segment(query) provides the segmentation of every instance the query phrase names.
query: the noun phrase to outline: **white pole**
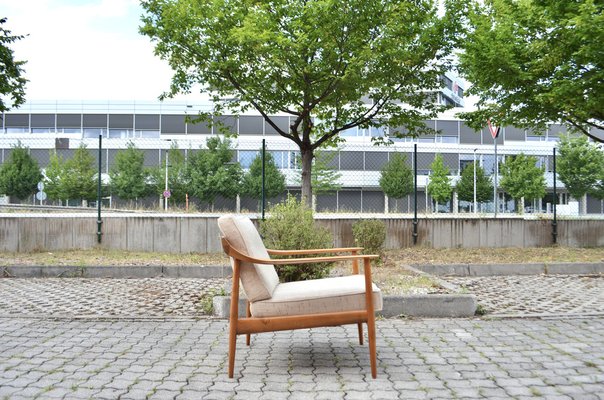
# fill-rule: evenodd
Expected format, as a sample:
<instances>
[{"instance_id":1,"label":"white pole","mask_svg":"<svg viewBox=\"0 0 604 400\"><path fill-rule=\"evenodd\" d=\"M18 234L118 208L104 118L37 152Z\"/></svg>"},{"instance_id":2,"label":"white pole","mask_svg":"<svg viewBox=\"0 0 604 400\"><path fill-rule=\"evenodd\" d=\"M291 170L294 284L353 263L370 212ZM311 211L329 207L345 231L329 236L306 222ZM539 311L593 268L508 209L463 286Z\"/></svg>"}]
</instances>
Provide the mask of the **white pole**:
<instances>
[{"instance_id":1,"label":"white pole","mask_svg":"<svg viewBox=\"0 0 604 400\"><path fill-rule=\"evenodd\" d=\"M474 161L473 165L474 170L473 181L473 210L476 215L477 212L477 190L476 186L477 182L476 175L476 153L477 149L474 149Z\"/></svg>"},{"instance_id":2,"label":"white pole","mask_svg":"<svg viewBox=\"0 0 604 400\"><path fill-rule=\"evenodd\" d=\"M166 212L168 209L168 197L166 197L166 194L168 190L168 175L169 155L169 150L166 150L165 172L165 190L164 194L165 210Z\"/></svg>"}]
</instances>

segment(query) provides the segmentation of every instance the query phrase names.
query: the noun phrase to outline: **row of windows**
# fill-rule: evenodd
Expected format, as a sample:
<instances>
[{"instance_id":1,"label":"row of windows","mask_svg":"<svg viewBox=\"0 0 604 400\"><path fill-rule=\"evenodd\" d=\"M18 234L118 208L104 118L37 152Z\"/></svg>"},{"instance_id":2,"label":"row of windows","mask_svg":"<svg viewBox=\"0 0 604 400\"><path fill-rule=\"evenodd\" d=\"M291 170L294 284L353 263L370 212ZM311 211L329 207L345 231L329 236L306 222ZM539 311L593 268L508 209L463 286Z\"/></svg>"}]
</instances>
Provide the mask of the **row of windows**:
<instances>
[{"instance_id":1,"label":"row of windows","mask_svg":"<svg viewBox=\"0 0 604 400\"><path fill-rule=\"evenodd\" d=\"M106 137L116 138L157 137L161 135L212 134L226 131L243 135L274 135L278 132L260 116L223 116L214 118L214 124L210 125L205 122L192 123L186 114L178 115L143 114L19 114L5 113L2 120L2 129L4 133L31 134L78 134L84 137L97 137L101 133ZM390 127L352 128L342 132L342 137L382 137L388 135L392 137L398 135L403 137L392 139L396 141L416 141L422 143L434 143L489 144L494 142L486 128L477 133L462 121L444 120L428 120L424 122L428 128L440 132L435 135L426 135L419 138L404 137L410 132L403 127ZM498 140L501 144L504 140L521 141L555 141L560 134L566 132L563 126L554 124L542 135L512 127L506 127ZM284 131L289 130L290 116L276 116L271 118L275 126Z\"/></svg>"},{"instance_id":2,"label":"row of windows","mask_svg":"<svg viewBox=\"0 0 604 400\"><path fill-rule=\"evenodd\" d=\"M323 152L320 157L327 166L336 170L347 171L380 171L395 153L389 152L343 151L334 151L330 152ZM474 161L474 154L441 153L444 164L450 171L450 175L456 175ZM268 151L279 169L283 170L300 168L299 152L293 151L275 150L277 151ZM165 159L165 150L152 149L143 150L146 167L162 166ZM239 162L244 169L248 169L255 158L259 155L259 151L240 150L233 152L233 162ZM419 152L417 156L418 174L427 175L431 173L430 168L436 154ZM494 156L487 154L477 154L476 159L488 175L493 174L494 170ZM30 149L30 153L38 162L41 167L47 167L50 157L50 149ZM104 149L103 154L103 160L109 167L113 165L115 156L119 150L111 149ZM61 142L61 146L57 146L57 153L65 159L71 158L75 150L62 147L70 144ZM551 171L552 161L550 156L537 156L537 166L545 167L546 171ZM12 149L0 149L0 162L7 160ZM406 163L410 168L413 164L413 153L403 153L406 158ZM181 150L186 157L199 150ZM499 155L499 162L503 162L505 156ZM97 151L90 151L96 159Z\"/></svg>"}]
</instances>

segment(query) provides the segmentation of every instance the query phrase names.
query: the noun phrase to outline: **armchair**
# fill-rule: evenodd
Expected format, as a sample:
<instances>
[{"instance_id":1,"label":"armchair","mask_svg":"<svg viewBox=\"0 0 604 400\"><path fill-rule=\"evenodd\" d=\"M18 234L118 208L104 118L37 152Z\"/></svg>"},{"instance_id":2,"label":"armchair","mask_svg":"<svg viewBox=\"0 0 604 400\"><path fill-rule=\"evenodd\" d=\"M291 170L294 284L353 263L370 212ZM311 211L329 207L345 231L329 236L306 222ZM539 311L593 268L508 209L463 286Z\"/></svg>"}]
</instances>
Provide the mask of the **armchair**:
<instances>
[{"instance_id":1,"label":"armchair","mask_svg":"<svg viewBox=\"0 0 604 400\"><path fill-rule=\"evenodd\" d=\"M300 329L357 323L359 335L359 343L363 345L363 335L362 324L367 323L371 372L373 379L377 376L376 359L375 312L382 309L382 296L380 290L371 281L371 260L379 256L357 254L362 248L345 248L302 250L267 250L257 230L249 218L233 215L225 215L218 219L223 249L230 258L233 272L229 324L229 356L228 377L233 377L237 335L246 335L246 343L249 347L251 334L274 331ZM353 275L304 281L280 283L274 265L300 264L337 261L351 261ZM239 318L238 302L240 280L247 299L247 318ZM282 259L271 259L269 255L289 256L312 255L322 255L313 257ZM359 274L358 260L363 260L363 274ZM350 255L323 256L330 253L350 253Z\"/></svg>"}]
</instances>

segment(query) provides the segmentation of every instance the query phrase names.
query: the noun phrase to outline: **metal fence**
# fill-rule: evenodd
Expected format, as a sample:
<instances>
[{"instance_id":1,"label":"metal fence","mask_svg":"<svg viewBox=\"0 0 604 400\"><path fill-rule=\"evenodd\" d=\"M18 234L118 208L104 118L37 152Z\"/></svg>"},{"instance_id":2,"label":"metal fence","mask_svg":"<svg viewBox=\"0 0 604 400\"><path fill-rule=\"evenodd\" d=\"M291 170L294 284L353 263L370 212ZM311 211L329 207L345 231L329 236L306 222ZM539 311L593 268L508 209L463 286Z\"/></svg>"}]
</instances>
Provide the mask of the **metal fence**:
<instances>
[{"instance_id":1,"label":"metal fence","mask_svg":"<svg viewBox=\"0 0 604 400\"><path fill-rule=\"evenodd\" d=\"M542 198L524 202L524 213L552 215L556 203L558 213L570 215L587 214L604 214L604 202L588 195L578 200L570 198L559 180L554 180L554 158L556 141L529 141L507 142L496 150L494 145L462 145L445 141L436 136L431 138L400 140L389 146L375 146L365 138L349 138L337 148L323 149L317 154L326 168L337 172L332 179L336 186L326 193L319 193L312 199L316 211L341 213L420 214L446 213L457 214L475 214L483 216L518 213L522 205L511 197L501 185L501 175L496 170L507 158L521 153L535 157L536 164L544 169L546 193ZM65 159L69 159L80 145L84 144L93 156L97 166L100 157L103 181L109 184L109 173L115 164L115 157L131 140L144 154L144 166L152 168L171 168L166 161L166 153L171 146L177 146L187 160L193 153L205 148L206 136L174 138L170 141L157 138L108 138L103 140L101 150L96 138L43 137L30 135L0 136L0 164L8 161L13 147L19 142L27 147L42 169L48 166L51 153L55 151ZM433 175L433 162L440 153L453 188L461 178L462 171L476 162L493 184L498 181L491 197L483 201L463 200L455 190L450 200L438 204L426 189ZM274 136L266 136L265 148L285 177L288 190L275 198L267 199L267 204L281 201L288 194L300 195L300 166L299 151L293 142ZM404 155L406 166L412 170L414 190L400 198L387 197L380 185L381 172L397 153ZM233 138L232 161L239 163L244 170L248 170L254 158L261 155L263 136ZM260 211L261 201L240 195L233 199L218 198L213 206L214 210ZM151 196L142 203L149 207L162 206L160 196ZM125 202L113 195L104 200L113 207L127 206ZM208 209L208 205L191 198L198 210Z\"/></svg>"}]
</instances>

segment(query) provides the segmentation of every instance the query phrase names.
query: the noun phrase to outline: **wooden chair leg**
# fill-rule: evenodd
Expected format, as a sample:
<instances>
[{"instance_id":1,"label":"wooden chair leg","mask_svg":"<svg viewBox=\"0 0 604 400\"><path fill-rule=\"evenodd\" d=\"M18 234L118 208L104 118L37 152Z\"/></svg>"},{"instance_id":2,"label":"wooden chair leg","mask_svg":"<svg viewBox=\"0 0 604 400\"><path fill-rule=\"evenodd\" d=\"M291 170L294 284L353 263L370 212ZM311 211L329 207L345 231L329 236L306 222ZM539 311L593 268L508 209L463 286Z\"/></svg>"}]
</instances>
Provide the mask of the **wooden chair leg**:
<instances>
[{"instance_id":1,"label":"wooden chair leg","mask_svg":"<svg viewBox=\"0 0 604 400\"><path fill-rule=\"evenodd\" d=\"M228 359L229 357L228 374L229 378L233 378L234 374L234 366L236 347L238 316L239 312L238 308L239 296L239 275L240 261L234 258L233 269L234 273L232 279L232 286L230 310L229 321L229 350Z\"/></svg>"},{"instance_id":2,"label":"wooden chair leg","mask_svg":"<svg viewBox=\"0 0 604 400\"><path fill-rule=\"evenodd\" d=\"M230 324L229 341L229 351L228 358L229 356L228 374L229 378L233 378L234 374L234 365L236 349L236 337L237 339L236 330L236 325L231 322Z\"/></svg>"},{"instance_id":3,"label":"wooden chair leg","mask_svg":"<svg viewBox=\"0 0 604 400\"><path fill-rule=\"evenodd\" d=\"M363 335L363 328L362 323L359 323L357 324L358 326L359 344L362 345L364 344Z\"/></svg>"},{"instance_id":4,"label":"wooden chair leg","mask_svg":"<svg viewBox=\"0 0 604 400\"><path fill-rule=\"evenodd\" d=\"M367 326L368 324L368 339L369 345L370 361L372 378L376 379L377 375L377 369L376 348L376 344L375 321L375 316L376 315L372 314L368 316Z\"/></svg>"},{"instance_id":5,"label":"wooden chair leg","mask_svg":"<svg viewBox=\"0 0 604 400\"><path fill-rule=\"evenodd\" d=\"M251 316L250 303L251 302L247 301L246 312L247 318L250 318ZM251 334L247 333L249 334L246 334L246 345L249 346L250 346L251 338Z\"/></svg>"}]
</instances>

